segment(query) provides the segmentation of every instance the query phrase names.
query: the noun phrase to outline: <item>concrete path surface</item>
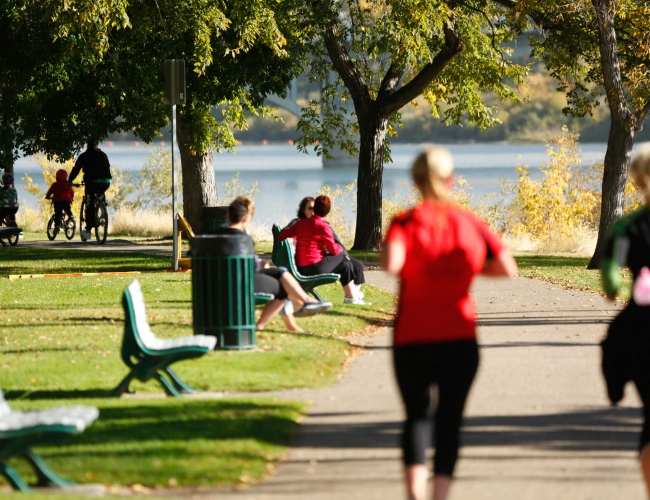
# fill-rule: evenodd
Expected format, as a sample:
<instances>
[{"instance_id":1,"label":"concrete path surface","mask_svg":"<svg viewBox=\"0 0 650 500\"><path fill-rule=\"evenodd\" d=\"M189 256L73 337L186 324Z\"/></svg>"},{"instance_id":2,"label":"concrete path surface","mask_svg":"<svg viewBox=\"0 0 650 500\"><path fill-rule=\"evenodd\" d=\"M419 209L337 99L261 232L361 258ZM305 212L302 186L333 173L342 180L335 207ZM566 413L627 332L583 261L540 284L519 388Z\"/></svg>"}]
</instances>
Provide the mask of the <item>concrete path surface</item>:
<instances>
[{"instance_id":1,"label":"concrete path surface","mask_svg":"<svg viewBox=\"0 0 650 500\"><path fill-rule=\"evenodd\" d=\"M461 454L450 499L540 500L553 499L581 500L644 499L644 491L636 459L636 446L641 422L638 401L630 386L621 407L609 408L599 367L599 343L618 306L595 294L564 290L542 281L518 278L510 280L479 279L474 288L480 319L481 364L466 411ZM314 401L292 448L274 475L253 486L238 490L184 491L187 497L241 500L404 499L398 441L403 413L392 377L389 330L376 337L356 340L365 350L334 387L316 390L287 391L277 396ZM380 271L367 271L367 282L395 292L395 281Z\"/></svg>"},{"instance_id":2,"label":"concrete path surface","mask_svg":"<svg viewBox=\"0 0 650 500\"><path fill-rule=\"evenodd\" d=\"M100 245L93 236L89 241L82 242L77 233L74 239L67 241L63 235L58 235L56 239L50 242L46 239L40 240L20 240L17 246L23 248L30 248L45 249L103 251L111 251L125 253L140 253L172 256L172 245L152 245L134 242L123 239L113 239L109 237L104 244Z\"/></svg>"},{"instance_id":3,"label":"concrete path surface","mask_svg":"<svg viewBox=\"0 0 650 500\"><path fill-rule=\"evenodd\" d=\"M599 367L600 357L599 343L619 306L591 293L565 290L539 280L517 278L508 280L479 279L473 289L479 313L480 368L467 405L462 450L449 500L538 500L555 499L580 500L645 499L644 490L635 456L641 421L638 398L630 385L620 407L609 408ZM276 396L313 402L285 461L279 465L274 475L252 486L241 489L170 490L153 492L155 496L177 496L231 500L404 499L398 443L403 411L393 382L389 329L374 338L352 339L364 349L337 384L325 389L286 391ZM396 281L381 271L366 271L367 282L395 293ZM109 241L103 249L136 249Z\"/></svg>"}]
</instances>

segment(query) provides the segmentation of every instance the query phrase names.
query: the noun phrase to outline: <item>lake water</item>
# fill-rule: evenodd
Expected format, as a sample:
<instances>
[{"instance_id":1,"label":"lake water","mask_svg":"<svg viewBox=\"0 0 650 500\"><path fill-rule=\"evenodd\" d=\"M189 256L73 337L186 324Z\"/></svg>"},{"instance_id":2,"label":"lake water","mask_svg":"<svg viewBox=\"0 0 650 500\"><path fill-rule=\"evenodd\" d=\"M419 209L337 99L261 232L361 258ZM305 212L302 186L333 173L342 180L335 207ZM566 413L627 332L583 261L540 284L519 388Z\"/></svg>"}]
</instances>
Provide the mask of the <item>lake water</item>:
<instances>
[{"instance_id":1,"label":"lake water","mask_svg":"<svg viewBox=\"0 0 650 500\"><path fill-rule=\"evenodd\" d=\"M357 173L356 168L322 168L321 159L313 154L308 155L297 152L295 146L283 145L239 145L236 156L226 152L215 154L215 169L219 192L223 194L223 185L239 173L242 187L247 189L257 181L260 192L256 199L256 218L258 222L282 221L293 218L301 197L314 194L325 185L342 186L356 180ZM545 144L479 144L445 145L454 156L456 175L468 180L475 201L488 192L498 192L499 180L506 179L517 180L516 165L530 165L532 177L539 177L538 167L548 160ZM396 192L404 194L407 189L403 184L409 181L409 169L414 158L422 149L423 145L392 145L393 163L386 165L384 172L384 196L389 197ZM100 147L107 153L113 168L134 171L141 169L150 151L142 145L116 143L112 145L104 144ZM36 205L36 197L26 192L21 178L26 173L39 183L43 193L47 190L39 170L30 157L18 159L15 165L16 185L21 203L26 207ZM604 144L582 144L583 166L603 160L606 148ZM349 216L353 216L351 207L347 206L345 211Z\"/></svg>"}]
</instances>

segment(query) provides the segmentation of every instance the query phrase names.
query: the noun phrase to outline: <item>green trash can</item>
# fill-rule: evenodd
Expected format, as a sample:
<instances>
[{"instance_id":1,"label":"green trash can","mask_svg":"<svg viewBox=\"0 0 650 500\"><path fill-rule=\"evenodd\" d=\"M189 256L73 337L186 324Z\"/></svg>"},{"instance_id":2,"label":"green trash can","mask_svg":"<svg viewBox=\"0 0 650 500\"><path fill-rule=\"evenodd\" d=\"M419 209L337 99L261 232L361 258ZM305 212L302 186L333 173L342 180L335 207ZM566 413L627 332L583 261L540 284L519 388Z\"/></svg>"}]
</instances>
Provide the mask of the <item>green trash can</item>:
<instances>
[{"instance_id":1,"label":"green trash can","mask_svg":"<svg viewBox=\"0 0 650 500\"><path fill-rule=\"evenodd\" d=\"M198 235L191 240L192 264L192 287L193 321L195 334L214 335L217 339L216 349L255 349L256 334L254 289L255 257L252 238L244 234L240 235Z\"/></svg>"},{"instance_id":2,"label":"green trash can","mask_svg":"<svg viewBox=\"0 0 650 500\"><path fill-rule=\"evenodd\" d=\"M223 225L227 220L228 206L223 206L219 207L204 207L203 212L203 232L206 233Z\"/></svg>"}]
</instances>

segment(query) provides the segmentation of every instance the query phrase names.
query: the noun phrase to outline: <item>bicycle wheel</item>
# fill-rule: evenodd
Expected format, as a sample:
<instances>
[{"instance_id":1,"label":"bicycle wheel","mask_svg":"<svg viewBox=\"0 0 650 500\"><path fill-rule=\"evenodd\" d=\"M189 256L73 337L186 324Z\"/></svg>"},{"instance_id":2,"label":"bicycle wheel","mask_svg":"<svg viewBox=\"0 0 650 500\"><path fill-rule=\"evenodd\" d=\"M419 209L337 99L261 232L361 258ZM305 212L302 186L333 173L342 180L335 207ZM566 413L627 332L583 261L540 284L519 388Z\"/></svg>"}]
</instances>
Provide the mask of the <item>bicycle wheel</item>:
<instances>
[{"instance_id":1,"label":"bicycle wheel","mask_svg":"<svg viewBox=\"0 0 650 500\"><path fill-rule=\"evenodd\" d=\"M97 201L97 204L95 214L96 219L95 222L95 233L97 241L100 245L105 243L107 237L108 223L108 218L107 207L103 202Z\"/></svg>"},{"instance_id":2,"label":"bicycle wheel","mask_svg":"<svg viewBox=\"0 0 650 500\"><path fill-rule=\"evenodd\" d=\"M64 221L65 235L68 240L72 240L74 237L76 229L76 224L75 219L68 215L66 215Z\"/></svg>"},{"instance_id":3,"label":"bicycle wheel","mask_svg":"<svg viewBox=\"0 0 650 500\"><path fill-rule=\"evenodd\" d=\"M58 232L58 230L56 227L55 222L55 218L53 215L48 222L47 227L47 236L50 241L51 241L55 239Z\"/></svg>"},{"instance_id":4,"label":"bicycle wheel","mask_svg":"<svg viewBox=\"0 0 650 500\"><path fill-rule=\"evenodd\" d=\"M79 221L80 219L80 230L79 234L82 241L87 241L87 238L84 237L84 233L83 229L85 226L85 217L84 217L86 205L86 199L84 198L81 205L80 214Z\"/></svg>"}]
</instances>

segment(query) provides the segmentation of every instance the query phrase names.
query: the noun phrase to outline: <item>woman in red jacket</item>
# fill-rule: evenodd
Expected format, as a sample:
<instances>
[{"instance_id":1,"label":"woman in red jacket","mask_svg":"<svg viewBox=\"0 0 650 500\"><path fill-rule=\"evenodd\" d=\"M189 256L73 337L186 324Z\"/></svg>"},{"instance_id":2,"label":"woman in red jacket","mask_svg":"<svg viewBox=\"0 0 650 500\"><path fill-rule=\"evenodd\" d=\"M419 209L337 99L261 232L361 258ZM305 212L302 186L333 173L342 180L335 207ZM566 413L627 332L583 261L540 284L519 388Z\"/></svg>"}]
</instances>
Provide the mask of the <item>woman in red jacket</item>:
<instances>
[{"instance_id":1,"label":"woman in red jacket","mask_svg":"<svg viewBox=\"0 0 650 500\"><path fill-rule=\"evenodd\" d=\"M365 282L363 268L357 269L344 250L337 242L331 226L324 218L331 210L331 201L328 196L320 195L314 199L312 216L298 219L294 224L287 227L280 232L279 239L284 240L291 237L296 238L296 252L295 257L298 270L302 275L309 276L327 273L339 274L345 294L344 304L369 305L371 304L363 301L363 294L360 290L360 286Z\"/></svg>"},{"instance_id":2,"label":"woman in red jacket","mask_svg":"<svg viewBox=\"0 0 650 500\"><path fill-rule=\"evenodd\" d=\"M69 217L73 219L71 208L71 204L74 199L74 193L72 187L69 186L68 181L68 175L67 171L63 169L59 169L56 173L56 182L53 183L46 194L45 199L52 200L55 212L55 219L56 227L61 228L62 224L62 219L64 212L68 213Z\"/></svg>"},{"instance_id":3,"label":"woman in red jacket","mask_svg":"<svg viewBox=\"0 0 650 500\"><path fill-rule=\"evenodd\" d=\"M434 500L444 500L447 496L458 454L460 425L465 402L476 372L479 358L475 332L475 309L469 291L474 275L515 276L517 268L513 258L490 229L473 215L450 202L448 193L452 180L453 162L449 152L441 148L431 148L417 157L412 169L412 177L423 198L422 203L394 219L387 234L382 257L382 266L389 272L400 277L399 305L394 330L394 367L397 381L406 412L402 443L406 485L410 500L424 500L427 480L426 454L434 430L431 403L431 386L436 385L438 389L438 401L435 419Z\"/></svg>"}]
</instances>

